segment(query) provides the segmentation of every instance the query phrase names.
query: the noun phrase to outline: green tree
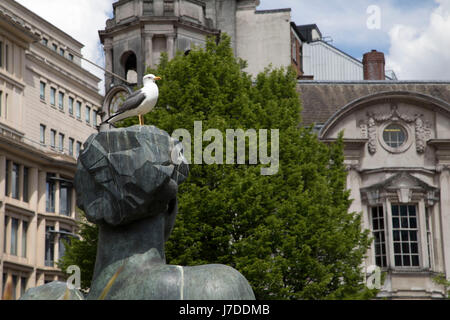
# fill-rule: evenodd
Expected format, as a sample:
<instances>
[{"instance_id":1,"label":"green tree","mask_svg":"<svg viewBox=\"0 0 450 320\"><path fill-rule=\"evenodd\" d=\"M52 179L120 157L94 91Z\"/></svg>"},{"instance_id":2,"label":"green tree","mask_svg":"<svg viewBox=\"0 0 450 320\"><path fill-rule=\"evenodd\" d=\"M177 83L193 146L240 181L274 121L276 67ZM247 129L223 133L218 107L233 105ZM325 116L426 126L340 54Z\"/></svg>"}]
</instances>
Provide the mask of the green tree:
<instances>
[{"instance_id":1,"label":"green tree","mask_svg":"<svg viewBox=\"0 0 450 320\"><path fill-rule=\"evenodd\" d=\"M295 74L293 70L269 69L258 75L255 81L242 70L246 63L234 57L228 36L224 35L218 44L211 38L204 48L195 48L187 56L179 54L169 62L165 54L156 70L146 70L162 77L158 105L153 112L145 116L146 124L154 125L170 133L179 128L187 129L194 139L194 121L202 121L203 131L212 128L218 129L225 135L225 129L279 129L280 163L277 175L261 176L261 165L191 164L189 179L179 188L179 212L173 232L166 246L167 262L171 264L190 265L221 263L237 268L249 280L258 299L338 299L371 297L374 293L365 290L360 266L370 242L367 231L361 231L361 216L356 213L347 213L350 203L349 192L345 190L346 175L343 164L343 146L342 137L335 143L329 145L319 142L312 129L300 127L300 103L296 88ZM122 126L137 124L137 118L122 121ZM211 142L203 142L204 149Z\"/></svg>"},{"instance_id":2,"label":"green tree","mask_svg":"<svg viewBox=\"0 0 450 320\"><path fill-rule=\"evenodd\" d=\"M81 288L86 291L90 286L92 279L94 269L98 238L98 226L87 222L84 213L77 208L78 214L81 218L78 223L79 229L78 233L81 238L72 238L70 242L63 241L66 248L64 256L58 261L58 267L62 269L65 273L69 266L76 265L80 267L81 273Z\"/></svg>"}]
</instances>

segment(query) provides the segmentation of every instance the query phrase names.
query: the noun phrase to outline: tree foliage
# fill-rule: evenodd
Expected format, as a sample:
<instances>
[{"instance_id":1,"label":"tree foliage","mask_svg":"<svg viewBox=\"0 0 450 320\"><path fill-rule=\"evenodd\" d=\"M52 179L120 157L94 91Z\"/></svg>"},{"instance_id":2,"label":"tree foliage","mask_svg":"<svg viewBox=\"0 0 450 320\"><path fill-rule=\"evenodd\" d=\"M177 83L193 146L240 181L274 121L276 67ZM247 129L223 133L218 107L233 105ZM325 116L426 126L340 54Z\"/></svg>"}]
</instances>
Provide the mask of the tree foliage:
<instances>
[{"instance_id":1,"label":"tree foliage","mask_svg":"<svg viewBox=\"0 0 450 320\"><path fill-rule=\"evenodd\" d=\"M166 245L166 257L169 264L190 265L221 263L235 267L249 280L258 299L338 299L371 297L373 293L364 289L360 267L370 242L367 231L361 231L361 216L356 213L348 213L350 203L349 192L345 190L346 174L343 164L343 146L342 137L330 145L320 142L310 128L300 126L300 102L296 89L295 72L290 69L268 69L257 76L255 80L241 70L246 63L234 57L229 36L223 35L219 44L210 39L204 48L196 48L187 55L179 54L169 62L164 54L157 69L146 71L161 76L159 100L155 111L145 116L146 124L154 125L170 133L176 129L183 128L189 130L194 141L194 121L202 121L203 132L210 128L218 129L225 135L225 129L280 129L280 166L277 174L269 176L261 175L260 168L265 165L190 164L190 177L179 187L179 212L173 233ZM123 126L137 125L137 118L122 121ZM212 142L202 142L204 147Z\"/></svg>"},{"instance_id":2,"label":"tree foliage","mask_svg":"<svg viewBox=\"0 0 450 320\"><path fill-rule=\"evenodd\" d=\"M81 271L81 288L85 290L89 289L92 279L95 263L98 238L98 226L87 222L84 213L78 209L78 214L81 218L78 223L79 227L79 231L78 234L81 238L72 238L70 242L64 242L66 249L64 256L58 261L58 267L66 272L67 268L72 265L77 265Z\"/></svg>"}]
</instances>

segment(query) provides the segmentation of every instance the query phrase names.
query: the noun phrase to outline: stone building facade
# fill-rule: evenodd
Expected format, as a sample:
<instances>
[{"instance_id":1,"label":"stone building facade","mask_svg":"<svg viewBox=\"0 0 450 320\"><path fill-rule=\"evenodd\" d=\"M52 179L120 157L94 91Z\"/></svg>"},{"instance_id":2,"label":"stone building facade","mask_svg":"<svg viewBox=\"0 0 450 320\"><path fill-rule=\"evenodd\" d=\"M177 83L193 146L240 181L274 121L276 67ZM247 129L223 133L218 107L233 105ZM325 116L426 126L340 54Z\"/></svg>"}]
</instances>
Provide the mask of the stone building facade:
<instances>
[{"instance_id":1,"label":"stone building facade","mask_svg":"<svg viewBox=\"0 0 450 320\"><path fill-rule=\"evenodd\" d=\"M369 229L374 239L364 265L369 270L376 266L386 273L386 279L378 296L393 299L446 298L445 288L432 280L441 273L450 280L450 82L392 81L383 81L384 72L379 73L384 60L378 52L376 58L364 60L375 65L365 67L371 75L367 81L298 81L298 91L302 100L302 118L305 125L315 125L323 142L333 142L340 132L344 131L345 161L348 171L347 186L351 191L352 202L350 211L362 213L363 229Z\"/></svg>"},{"instance_id":2,"label":"stone building facade","mask_svg":"<svg viewBox=\"0 0 450 320\"><path fill-rule=\"evenodd\" d=\"M90 134L94 133L99 119L97 113L103 98L98 92L99 79L81 67L81 54L82 44L13 0L3 0L0 4L0 274L0 287L2 291L7 280L12 281L15 298L19 298L26 289L65 277L57 267L57 261L64 253L63 239L69 239L76 231L75 195L72 183L76 167L76 159L82 144Z\"/></svg>"},{"instance_id":3,"label":"stone building facade","mask_svg":"<svg viewBox=\"0 0 450 320\"><path fill-rule=\"evenodd\" d=\"M204 46L207 36L219 37L221 32L225 32L231 37L232 45L236 55L248 62L247 72L255 76L271 63L274 67L289 66L292 60L292 49L295 37L291 28L291 9L267 10L256 10L260 0L121 0L113 3L114 16L106 22L106 28L98 32L105 51L105 60L106 70L117 74L132 84L136 83L141 86L142 77L147 66L153 67L158 64L162 52L166 52L170 60L178 51L185 52L194 46ZM107 73L105 82L106 92L115 85L124 84L121 80Z\"/></svg>"}]
</instances>

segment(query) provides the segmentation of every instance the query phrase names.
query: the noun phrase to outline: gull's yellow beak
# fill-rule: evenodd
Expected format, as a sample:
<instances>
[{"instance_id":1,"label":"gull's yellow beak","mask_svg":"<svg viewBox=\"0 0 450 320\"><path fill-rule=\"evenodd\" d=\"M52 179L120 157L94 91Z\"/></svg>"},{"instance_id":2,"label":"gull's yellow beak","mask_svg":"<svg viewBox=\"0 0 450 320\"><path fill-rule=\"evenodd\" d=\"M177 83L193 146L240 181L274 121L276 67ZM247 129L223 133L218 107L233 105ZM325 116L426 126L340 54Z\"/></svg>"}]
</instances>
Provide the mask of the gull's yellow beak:
<instances>
[{"instance_id":1,"label":"gull's yellow beak","mask_svg":"<svg viewBox=\"0 0 450 320\"><path fill-rule=\"evenodd\" d=\"M154 78L155 81L160 80L161 80L161 77L158 77L158 76Z\"/></svg>"}]
</instances>

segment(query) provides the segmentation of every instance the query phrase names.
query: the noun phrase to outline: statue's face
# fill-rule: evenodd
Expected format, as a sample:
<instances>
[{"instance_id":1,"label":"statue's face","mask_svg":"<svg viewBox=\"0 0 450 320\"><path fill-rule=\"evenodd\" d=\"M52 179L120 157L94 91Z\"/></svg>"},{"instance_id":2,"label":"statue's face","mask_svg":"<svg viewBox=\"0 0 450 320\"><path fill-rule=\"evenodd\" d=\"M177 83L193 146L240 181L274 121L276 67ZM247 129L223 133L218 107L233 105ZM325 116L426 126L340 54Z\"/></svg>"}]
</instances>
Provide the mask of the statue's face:
<instances>
[{"instance_id":1,"label":"statue's face","mask_svg":"<svg viewBox=\"0 0 450 320\"><path fill-rule=\"evenodd\" d=\"M176 200L178 185L186 179L188 174L188 167L186 159L182 155L182 149L181 144L173 139L165 132L154 127L144 126L136 126L129 128L111 130L92 135L85 143L85 147L78 160L78 166L75 178L75 186L77 193L77 205L84 210L89 221L96 223L105 223L116 226L147 217L163 213L170 214L174 221L176 214L176 208L173 204ZM176 160L172 162L172 154L174 149L181 151Z\"/></svg>"}]
</instances>

